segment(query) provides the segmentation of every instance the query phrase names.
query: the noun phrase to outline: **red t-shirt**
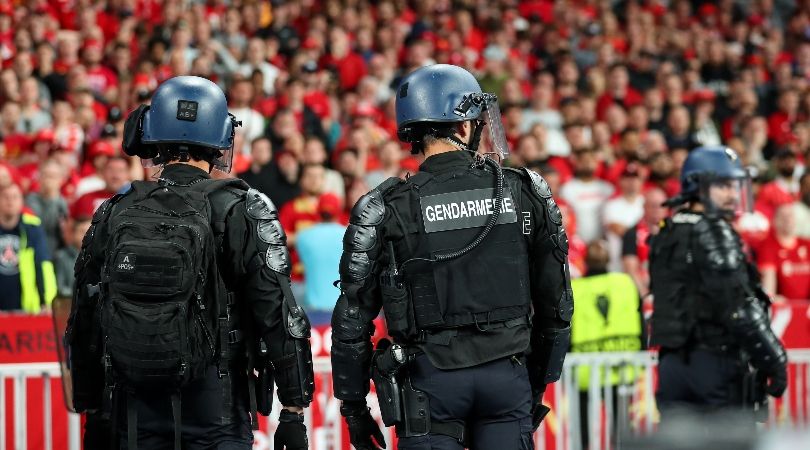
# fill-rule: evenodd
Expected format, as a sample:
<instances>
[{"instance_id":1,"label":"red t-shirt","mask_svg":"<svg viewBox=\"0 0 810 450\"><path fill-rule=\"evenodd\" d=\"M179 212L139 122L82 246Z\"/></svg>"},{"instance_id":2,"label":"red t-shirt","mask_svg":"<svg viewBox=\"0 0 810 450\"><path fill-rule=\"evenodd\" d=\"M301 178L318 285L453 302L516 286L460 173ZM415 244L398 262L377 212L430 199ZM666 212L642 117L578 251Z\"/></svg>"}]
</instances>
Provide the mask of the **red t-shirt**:
<instances>
[{"instance_id":1,"label":"red t-shirt","mask_svg":"<svg viewBox=\"0 0 810 450\"><path fill-rule=\"evenodd\" d=\"M118 82L117 76L115 74L112 70L105 66L100 65L93 68L87 68L87 79L88 85L95 93L103 95L110 88L117 86Z\"/></svg>"},{"instance_id":2,"label":"red t-shirt","mask_svg":"<svg viewBox=\"0 0 810 450\"><path fill-rule=\"evenodd\" d=\"M283 205L279 213L279 220L285 232L289 235L293 235L319 222L321 218L317 210L319 199L299 196ZM295 281L301 281L304 279L303 266L294 245L290 253L292 271L291 275L291 279Z\"/></svg>"},{"instance_id":3,"label":"red t-shirt","mask_svg":"<svg viewBox=\"0 0 810 450\"><path fill-rule=\"evenodd\" d=\"M8 160L13 160L30 150L32 143L31 137L25 134L20 133L16 133L4 137L3 142L5 145L5 158Z\"/></svg>"},{"instance_id":4,"label":"red t-shirt","mask_svg":"<svg viewBox=\"0 0 810 450\"><path fill-rule=\"evenodd\" d=\"M791 203L799 199L796 193L791 193L782 181L778 180L774 180L763 185L758 194L754 205L756 210L760 212L768 218L768 220L772 220L776 209L780 206L786 203Z\"/></svg>"},{"instance_id":5,"label":"red t-shirt","mask_svg":"<svg viewBox=\"0 0 810 450\"><path fill-rule=\"evenodd\" d=\"M775 236L771 235L759 246L758 263L760 269L770 268L776 270L777 286L777 293L791 300L810 300L810 240L798 238L793 248L787 248L778 241Z\"/></svg>"},{"instance_id":6,"label":"red t-shirt","mask_svg":"<svg viewBox=\"0 0 810 450\"><path fill-rule=\"evenodd\" d=\"M341 59L337 59L328 54L323 57L321 66L326 67L334 67L337 71L341 89L350 91L355 89L362 78L366 75L367 71L365 62L361 56L351 51Z\"/></svg>"},{"instance_id":7,"label":"red t-shirt","mask_svg":"<svg viewBox=\"0 0 810 450\"><path fill-rule=\"evenodd\" d=\"M596 110L596 115L598 120L605 120L606 112L611 105L615 103L621 104L626 109L632 106L643 102L643 97L635 90L629 87L627 87L625 95L622 99L615 98L609 93L602 94L597 101Z\"/></svg>"}]
</instances>

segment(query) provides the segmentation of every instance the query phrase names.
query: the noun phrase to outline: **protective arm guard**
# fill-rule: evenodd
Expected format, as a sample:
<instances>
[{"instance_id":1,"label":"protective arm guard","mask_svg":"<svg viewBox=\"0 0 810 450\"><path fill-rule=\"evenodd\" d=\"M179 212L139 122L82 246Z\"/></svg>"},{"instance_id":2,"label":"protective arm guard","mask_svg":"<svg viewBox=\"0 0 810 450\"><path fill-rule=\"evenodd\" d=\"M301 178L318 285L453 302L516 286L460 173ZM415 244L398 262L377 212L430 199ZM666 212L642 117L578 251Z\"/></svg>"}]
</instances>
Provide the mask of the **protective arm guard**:
<instances>
[{"instance_id":1,"label":"protective arm guard","mask_svg":"<svg viewBox=\"0 0 810 450\"><path fill-rule=\"evenodd\" d=\"M314 379L313 360L309 341L311 328L307 317L303 310L285 299L283 309L288 336L283 345L283 356L272 360L271 364L278 389L279 399L284 406L307 406L311 403L314 390ZM279 280L283 283L287 280Z\"/></svg>"},{"instance_id":2,"label":"protective arm guard","mask_svg":"<svg viewBox=\"0 0 810 450\"><path fill-rule=\"evenodd\" d=\"M280 311L285 332L265 336L265 341L270 351L270 364L278 390L279 399L284 406L308 406L312 399L314 388L314 377L312 357L309 341L311 327L305 312L297 303L291 291L289 277L291 267L289 255L286 245L286 236L278 218L278 214L274 205L265 195L254 189L247 191L246 214L256 221L255 231L260 252L263 256L264 267L260 270L269 269L274 276L283 297Z\"/></svg>"},{"instance_id":3,"label":"protective arm guard","mask_svg":"<svg viewBox=\"0 0 810 450\"><path fill-rule=\"evenodd\" d=\"M557 381L560 377L565 356L569 348L571 331L570 324L574 308L568 265L568 238L562 223L562 214L553 198L549 186L541 176L530 170L524 168L521 172L523 180L530 183L524 183L521 207L523 211L532 211L534 218L531 230L524 230L530 237L530 265L535 318L532 331L531 352L528 358L529 373L533 391L541 391L545 389L545 385Z\"/></svg>"},{"instance_id":4,"label":"protective arm guard","mask_svg":"<svg viewBox=\"0 0 810 450\"><path fill-rule=\"evenodd\" d=\"M360 401L364 402L370 388L370 371L372 356L372 346L370 338L373 333L373 325L370 319L357 308L349 307L346 297L342 295L338 301L332 317L332 329L333 329L331 358L333 375L334 394L336 398L346 401Z\"/></svg>"},{"instance_id":5,"label":"protective arm guard","mask_svg":"<svg viewBox=\"0 0 810 450\"><path fill-rule=\"evenodd\" d=\"M743 304L732 310L729 325L732 332L737 338L751 359L751 364L756 368L770 375L779 372L784 371L787 365L787 357L784 347L772 331L767 315L757 299L747 299Z\"/></svg>"},{"instance_id":6,"label":"protective arm guard","mask_svg":"<svg viewBox=\"0 0 810 450\"><path fill-rule=\"evenodd\" d=\"M333 339L331 356L335 397L346 402L354 402L365 405L365 398L369 391L372 354L371 336L374 331L373 319L379 311L381 304L377 274L379 266L375 262L380 253L379 228L385 219L385 207L382 194L399 181L391 178L359 199L353 208L349 225L343 239L343 251L339 268L342 294L338 300L332 316Z\"/></svg>"},{"instance_id":7,"label":"protective arm guard","mask_svg":"<svg viewBox=\"0 0 810 450\"><path fill-rule=\"evenodd\" d=\"M539 338L532 345L532 352L529 356L528 363L530 379L532 386L543 386L558 381L560 378L566 354L569 348L570 344L571 327L570 326L560 329L546 329L539 333Z\"/></svg>"}]
</instances>

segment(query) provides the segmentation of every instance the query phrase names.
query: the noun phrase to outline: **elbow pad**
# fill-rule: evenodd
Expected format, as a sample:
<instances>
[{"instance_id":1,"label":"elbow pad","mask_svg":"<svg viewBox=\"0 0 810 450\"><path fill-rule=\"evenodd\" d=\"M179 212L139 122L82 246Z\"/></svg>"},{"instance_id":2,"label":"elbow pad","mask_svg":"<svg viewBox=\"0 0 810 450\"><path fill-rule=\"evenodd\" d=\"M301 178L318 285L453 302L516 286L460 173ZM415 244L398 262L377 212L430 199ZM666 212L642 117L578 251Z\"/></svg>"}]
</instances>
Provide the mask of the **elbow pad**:
<instances>
[{"instance_id":1,"label":"elbow pad","mask_svg":"<svg viewBox=\"0 0 810 450\"><path fill-rule=\"evenodd\" d=\"M787 363L787 356L783 346L772 330L766 313L758 301L749 298L745 303L732 311L730 321L730 328L732 332L739 340L743 348L749 355L752 365L758 369L770 373L782 369Z\"/></svg>"},{"instance_id":2,"label":"elbow pad","mask_svg":"<svg viewBox=\"0 0 810 450\"><path fill-rule=\"evenodd\" d=\"M540 384L549 384L555 382L560 378L566 354L567 354L570 344L571 327L570 326L560 329L547 329L543 330L540 336L539 342L532 344L532 352L529 356L529 371L533 386Z\"/></svg>"},{"instance_id":3,"label":"elbow pad","mask_svg":"<svg viewBox=\"0 0 810 450\"><path fill-rule=\"evenodd\" d=\"M313 360L309 341L310 333L310 324L302 308L290 304L285 300L281 307L285 319L287 334L283 349L283 356L271 361L281 403L286 406L307 406L312 400L314 389L314 381Z\"/></svg>"}]
</instances>

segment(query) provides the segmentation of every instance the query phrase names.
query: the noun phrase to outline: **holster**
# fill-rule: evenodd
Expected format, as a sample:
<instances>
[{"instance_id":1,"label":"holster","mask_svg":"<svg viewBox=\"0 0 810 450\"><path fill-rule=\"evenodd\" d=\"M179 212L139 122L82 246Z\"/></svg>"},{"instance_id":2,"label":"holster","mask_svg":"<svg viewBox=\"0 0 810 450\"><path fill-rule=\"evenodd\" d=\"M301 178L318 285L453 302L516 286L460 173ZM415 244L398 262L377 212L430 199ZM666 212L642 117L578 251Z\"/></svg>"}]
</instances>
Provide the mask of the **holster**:
<instances>
[{"instance_id":1,"label":"holster","mask_svg":"<svg viewBox=\"0 0 810 450\"><path fill-rule=\"evenodd\" d=\"M429 402L428 396L422 391L415 389L409 379L404 379L402 385L401 392L402 398L404 422L401 426L397 426L397 437L407 437L422 436L428 434L431 430L431 424Z\"/></svg>"},{"instance_id":2,"label":"holster","mask_svg":"<svg viewBox=\"0 0 810 450\"><path fill-rule=\"evenodd\" d=\"M743 376L743 391L742 400L744 409L749 410L753 413L755 421L761 423L767 422L768 418L768 396L766 391L767 383L767 377L762 371L752 368Z\"/></svg>"},{"instance_id":3,"label":"holster","mask_svg":"<svg viewBox=\"0 0 810 450\"><path fill-rule=\"evenodd\" d=\"M269 416L271 412L274 398L274 380L272 367L264 366L258 371L256 400L257 402L257 411L264 416Z\"/></svg>"},{"instance_id":4,"label":"holster","mask_svg":"<svg viewBox=\"0 0 810 450\"><path fill-rule=\"evenodd\" d=\"M388 427L398 425L403 421L403 415L401 398L400 385L396 375L402 365L397 363L391 354L390 343L387 339L382 339L373 353L372 362L371 377L375 386L381 414L384 424Z\"/></svg>"}]
</instances>

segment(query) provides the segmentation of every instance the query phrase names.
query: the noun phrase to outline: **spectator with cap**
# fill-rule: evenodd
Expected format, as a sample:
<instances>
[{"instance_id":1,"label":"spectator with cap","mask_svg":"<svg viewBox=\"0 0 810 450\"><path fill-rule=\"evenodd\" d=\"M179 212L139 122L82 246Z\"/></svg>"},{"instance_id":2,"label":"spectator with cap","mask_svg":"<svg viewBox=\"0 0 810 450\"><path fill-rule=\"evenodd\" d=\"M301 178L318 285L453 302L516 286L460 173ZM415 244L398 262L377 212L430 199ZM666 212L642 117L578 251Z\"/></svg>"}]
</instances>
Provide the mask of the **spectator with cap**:
<instances>
[{"instance_id":1,"label":"spectator with cap","mask_svg":"<svg viewBox=\"0 0 810 450\"><path fill-rule=\"evenodd\" d=\"M299 232L296 241L296 245L307 280L304 304L308 306L308 313L318 311L331 313L335 302L335 289L332 282L339 279L338 269L343 248L342 243L346 228L346 219L340 198L331 193L324 193L319 197L317 210L319 219L317 223Z\"/></svg>"},{"instance_id":2,"label":"spectator with cap","mask_svg":"<svg viewBox=\"0 0 810 450\"><path fill-rule=\"evenodd\" d=\"M121 156L111 156L105 162L102 174L104 184L103 188L94 191L88 192L78 197L71 208L71 217L76 218L82 218L91 217L102 203L116 194L120 193L129 184L129 160Z\"/></svg>"},{"instance_id":3,"label":"spectator with cap","mask_svg":"<svg viewBox=\"0 0 810 450\"><path fill-rule=\"evenodd\" d=\"M39 313L44 305L48 307L56 294L55 277L46 239L39 219L35 216L23 212L23 194L21 189L16 183L9 183L0 187L0 290L3 294L0 298L0 310L22 310L29 313Z\"/></svg>"},{"instance_id":4,"label":"spectator with cap","mask_svg":"<svg viewBox=\"0 0 810 450\"><path fill-rule=\"evenodd\" d=\"M108 142L101 140L91 143L85 155L85 161L82 170L83 176L78 183L76 187L75 196L79 197L87 193L103 189L105 185L103 173L109 159L116 156L116 152L113 146Z\"/></svg>"}]
</instances>

